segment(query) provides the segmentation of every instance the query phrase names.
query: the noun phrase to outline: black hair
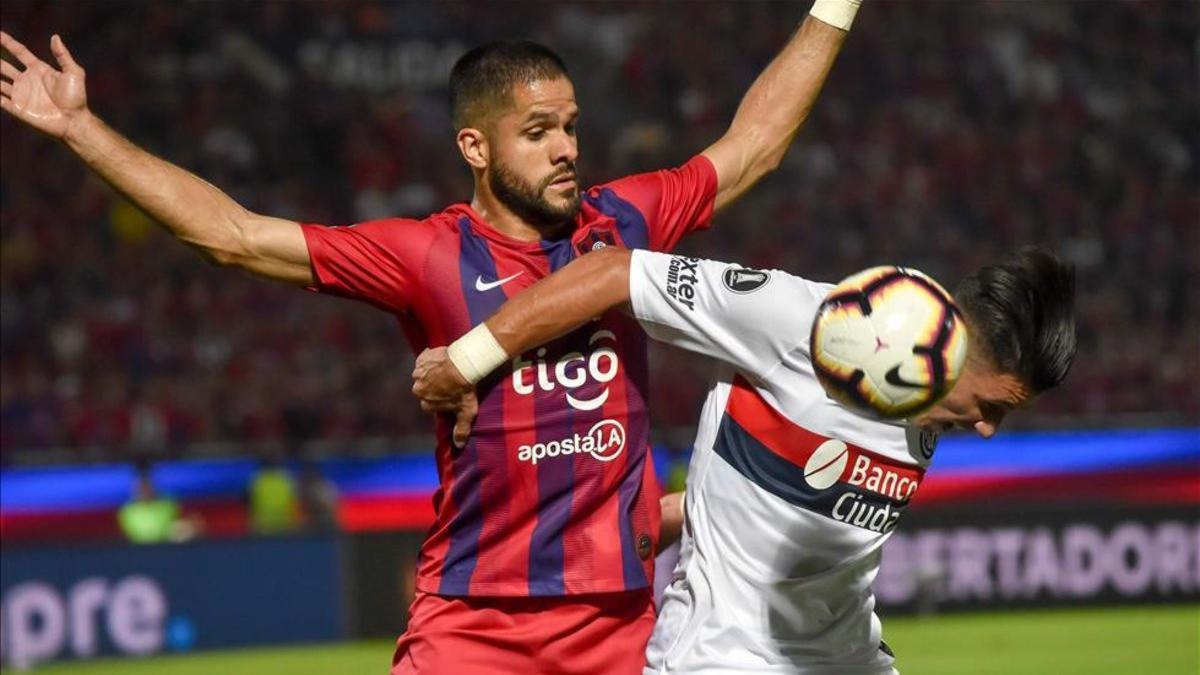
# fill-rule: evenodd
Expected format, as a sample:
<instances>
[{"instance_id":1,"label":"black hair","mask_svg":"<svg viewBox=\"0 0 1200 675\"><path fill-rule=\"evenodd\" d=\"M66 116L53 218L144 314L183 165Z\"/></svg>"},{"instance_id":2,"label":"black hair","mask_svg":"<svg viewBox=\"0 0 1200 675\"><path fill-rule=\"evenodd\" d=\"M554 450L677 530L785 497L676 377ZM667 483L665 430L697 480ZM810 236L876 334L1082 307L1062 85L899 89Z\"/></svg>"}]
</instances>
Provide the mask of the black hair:
<instances>
[{"instance_id":1,"label":"black hair","mask_svg":"<svg viewBox=\"0 0 1200 675\"><path fill-rule=\"evenodd\" d=\"M1037 394L1061 383L1072 365L1077 349L1074 309L1075 281L1074 267L1043 248L1027 245L996 264L985 266L961 282L954 292L955 301L966 317L972 340L982 341L992 362L1000 371L1016 375Z\"/></svg>"},{"instance_id":2,"label":"black hair","mask_svg":"<svg viewBox=\"0 0 1200 675\"><path fill-rule=\"evenodd\" d=\"M569 76L565 64L557 54L545 46L527 41L503 41L484 44L469 51L457 60L451 71L449 82L449 100L455 130L478 125L482 114L490 112L507 100L513 86L519 83Z\"/></svg>"}]
</instances>

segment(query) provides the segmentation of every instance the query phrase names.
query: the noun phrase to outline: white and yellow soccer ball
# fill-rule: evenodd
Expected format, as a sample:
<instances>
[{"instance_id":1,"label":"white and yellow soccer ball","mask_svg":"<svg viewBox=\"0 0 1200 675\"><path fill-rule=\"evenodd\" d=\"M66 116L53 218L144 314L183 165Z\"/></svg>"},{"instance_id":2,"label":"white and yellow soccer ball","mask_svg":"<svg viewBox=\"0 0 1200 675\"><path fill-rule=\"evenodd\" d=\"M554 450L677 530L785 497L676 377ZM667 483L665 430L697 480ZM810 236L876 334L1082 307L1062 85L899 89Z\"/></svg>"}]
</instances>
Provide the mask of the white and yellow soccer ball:
<instances>
[{"instance_id":1,"label":"white and yellow soccer ball","mask_svg":"<svg viewBox=\"0 0 1200 675\"><path fill-rule=\"evenodd\" d=\"M913 269L891 266L869 268L842 281L829 293L818 309L811 331L811 359L816 375L830 397L867 416L888 419L909 418L927 409L949 392L962 372L967 352L967 327L950 294L930 277Z\"/></svg>"}]
</instances>

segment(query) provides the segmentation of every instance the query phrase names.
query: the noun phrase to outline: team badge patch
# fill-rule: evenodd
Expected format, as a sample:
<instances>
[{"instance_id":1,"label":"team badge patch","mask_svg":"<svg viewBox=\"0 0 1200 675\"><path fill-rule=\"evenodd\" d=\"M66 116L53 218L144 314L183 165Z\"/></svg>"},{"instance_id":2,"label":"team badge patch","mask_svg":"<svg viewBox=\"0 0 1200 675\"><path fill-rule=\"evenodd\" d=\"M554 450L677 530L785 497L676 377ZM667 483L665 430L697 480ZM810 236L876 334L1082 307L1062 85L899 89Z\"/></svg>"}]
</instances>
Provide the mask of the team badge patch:
<instances>
[{"instance_id":1,"label":"team badge patch","mask_svg":"<svg viewBox=\"0 0 1200 675\"><path fill-rule=\"evenodd\" d=\"M731 265L725 269L722 278L724 286L732 292L742 294L750 293L763 287L770 281L770 273L765 271L738 267Z\"/></svg>"},{"instance_id":2,"label":"team badge patch","mask_svg":"<svg viewBox=\"0 0 1200 675\"><path fill-rule=\"evenodd\" d=\"M576 249L580 255L607 247L616 245L616 241L612 232L595 228L591 228L582 240L576 243Z\"/></svg>"},{"instance_id":3,"label":"team badge patch","mask_svg":"<svg viewBox=\"0 0 1200 675\"><path fill-rule=\"evenodd\" d=\"M924 459L929 460L933 457L938 440L938 436L937 432L927 429L922 429L920 437L920 450Z\"/></svg>"},{"instance_id":4,"label":"team badge patch","mask_svg":"<svg viewBox=\"0 0 1200 675\"><path fill-rule=\"evenodd\" d=\"M923 465L927 465L933 458L939 438L939 433L933 430L911 426L906 429L906 436L910 456Z\"/></svg>"}]
</instances>

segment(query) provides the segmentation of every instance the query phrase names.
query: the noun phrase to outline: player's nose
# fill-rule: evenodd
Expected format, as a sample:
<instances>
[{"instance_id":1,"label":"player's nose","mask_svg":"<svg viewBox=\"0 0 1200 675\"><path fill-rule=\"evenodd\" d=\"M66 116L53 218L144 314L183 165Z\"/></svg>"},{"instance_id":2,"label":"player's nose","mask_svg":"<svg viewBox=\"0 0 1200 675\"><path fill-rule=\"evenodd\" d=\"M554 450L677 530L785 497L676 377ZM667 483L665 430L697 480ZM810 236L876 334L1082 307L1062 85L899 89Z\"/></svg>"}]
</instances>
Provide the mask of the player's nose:
<instances>
[{"instance_id":1,"label":"player's nose","mask_svg":"<svg viewBox=\"0 0 1200 675\"><path fill-rule=\"evenodd\" d=\"M551 160L553 164L568 163L574 163L578 157L578 148L577 141L569 135L563 134L559 141L552 145L551 156Z\"/></svg>"}]
</instances>

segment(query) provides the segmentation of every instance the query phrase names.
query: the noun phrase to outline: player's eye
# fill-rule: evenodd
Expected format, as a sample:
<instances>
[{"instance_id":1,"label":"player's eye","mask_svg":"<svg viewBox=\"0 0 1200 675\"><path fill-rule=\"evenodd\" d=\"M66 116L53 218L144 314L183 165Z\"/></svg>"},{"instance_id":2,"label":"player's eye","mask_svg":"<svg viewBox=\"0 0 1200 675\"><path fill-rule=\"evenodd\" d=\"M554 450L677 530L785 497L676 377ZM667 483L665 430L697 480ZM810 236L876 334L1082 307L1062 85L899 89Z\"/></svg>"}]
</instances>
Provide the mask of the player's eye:
<instances>
[{"instance_id":1,"label":"player's eye","mask_svg":"<svg viewBox=\"0 0 1200 675\"><path fill-rule=\"evenodd\" d=\"M539 128L535 128L526 131L526 136L532 140L540 140L545 134L544 129Z\"/></svg>"}]
</instances>

